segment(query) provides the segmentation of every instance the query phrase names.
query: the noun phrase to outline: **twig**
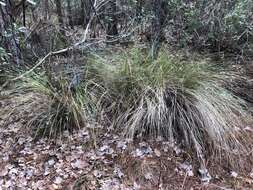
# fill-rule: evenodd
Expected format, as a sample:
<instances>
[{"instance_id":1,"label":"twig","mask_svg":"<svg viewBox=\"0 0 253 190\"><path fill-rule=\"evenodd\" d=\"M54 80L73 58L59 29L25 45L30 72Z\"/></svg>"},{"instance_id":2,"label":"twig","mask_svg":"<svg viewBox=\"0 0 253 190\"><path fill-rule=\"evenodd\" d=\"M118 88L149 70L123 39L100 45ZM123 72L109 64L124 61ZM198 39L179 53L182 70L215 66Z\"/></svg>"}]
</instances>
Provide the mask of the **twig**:
<instances>
[{"instance_id":1,"label":"twig","mask_svg":"<svg viewBox=\"0 0 253 190\"><path fill-rule=\"evenodd\" d=\"M160 189L161 182L162 172L162 163L161 158L159 159L160 163L160 170L158 180L157 189Z\"/></svg>"},{"instance_id":2,"label":"twig","mask_svg":"<svg viewBox=\"0 0 253 190\"><path fill-rule=\"evenodd\" d=\"M183 190L185 185L186 180L188 175L186 171L185 175L181 188L181 190Z\"/></svg>"}]
</instances>

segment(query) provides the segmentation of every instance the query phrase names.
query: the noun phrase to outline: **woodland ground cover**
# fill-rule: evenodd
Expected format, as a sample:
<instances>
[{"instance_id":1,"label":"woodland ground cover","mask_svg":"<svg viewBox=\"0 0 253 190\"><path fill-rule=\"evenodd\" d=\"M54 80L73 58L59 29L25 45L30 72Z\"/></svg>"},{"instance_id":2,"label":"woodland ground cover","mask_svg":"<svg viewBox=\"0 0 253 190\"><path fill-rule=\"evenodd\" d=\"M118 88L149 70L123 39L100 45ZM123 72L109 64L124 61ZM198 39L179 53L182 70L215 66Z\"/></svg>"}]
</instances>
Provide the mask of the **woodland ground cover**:
<instances>
[{"instance_id":1,"label":"woodland ground cover","mask_svg":"<svg viewBox=\"0 0 253 190\"><path fill-rule=\"evenodd\" d=\"M108 1L104 0L86 1L82 0L73 2L67 0L43 1L24 1L0 0L0 142L0 189L230 189L253 189L252 146L253 125L252 117L253 105L252 24L252 0L243 0L230 2L210 1Z\"/></svg>"}]
</instances>

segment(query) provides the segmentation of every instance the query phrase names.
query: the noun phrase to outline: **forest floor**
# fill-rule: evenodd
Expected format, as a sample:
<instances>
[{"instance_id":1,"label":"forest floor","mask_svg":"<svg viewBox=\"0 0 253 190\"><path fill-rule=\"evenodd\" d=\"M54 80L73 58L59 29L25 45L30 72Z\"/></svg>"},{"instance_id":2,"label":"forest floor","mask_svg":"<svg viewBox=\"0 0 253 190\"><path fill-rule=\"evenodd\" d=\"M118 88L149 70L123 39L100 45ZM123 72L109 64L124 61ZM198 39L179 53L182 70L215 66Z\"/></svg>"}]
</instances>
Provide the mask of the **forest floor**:
<instances>
[{"instance_id":1,"label":"forest floor","mask_svg":"<svg viewBox=\"0 0 253 190\"><path fill-rule=\"evenodd\" d=\"M207 166L212 177L210 183L205 184L201 182L196 170L196 162L185 152L175 144L165 142L160 139L150 142L133 142L126 139L124 140L118 135L106 130L101 126L95 126L95 130L83 129L75 132L71 136L68 132L64 132L61 140L54 141L47 139L40 139L35 141L29 131L24 129L19 116L15 114L7 114L6 109L14 109L13 101L10 99L5 101L1 102L0 145L0 189L22 189L26 190L33 189L71 189L132 190L151 190L166 189L171 190L182 189L189 190L202 189L219 190L240 189L242 190L253 189L253 166L249 163L244 163L246 170L233 170L226 165L211 162L207 160ZM248 126L248 132L253 134L253 126ZM253 156L250 153L248 157ZM6 118L2 117L6 114Z\"/></svg>"},{"instance_id":2,"label":"forest floor","mask_svg":"<svg viewBox=\"0 0 253 190\"><path fill-rule=\"evenodd\" d=\"M102 126L94 124L87 128L76 131L70 135L66 130L60 139L55 141L49 139L43 138L35 140L29 130L25 128L20 115L26 115L25 109L22 113L17 113L15 109L16 103L14 99L0 100L0 190L11 189L21 189L28 190L30 189L47 190L59 189L112 190L198 190L203 189L212 190L230 190L234 189L249 190L253 189L253 166L251 162L244 161L253 157L253 146L251 152L247 155L243 155L242 164L244 169L240 168L234 169L221 161L220 163L207 160L207 167L213 179L208 183L202 183L197 171L197 161L175 144L170 143L160 139L145 142L125 140L117 134ZM248 133L253 136L253 124L246 127ZM243 93L252 90L247 91L239 89Z\"/></svg>"}]
</instances>

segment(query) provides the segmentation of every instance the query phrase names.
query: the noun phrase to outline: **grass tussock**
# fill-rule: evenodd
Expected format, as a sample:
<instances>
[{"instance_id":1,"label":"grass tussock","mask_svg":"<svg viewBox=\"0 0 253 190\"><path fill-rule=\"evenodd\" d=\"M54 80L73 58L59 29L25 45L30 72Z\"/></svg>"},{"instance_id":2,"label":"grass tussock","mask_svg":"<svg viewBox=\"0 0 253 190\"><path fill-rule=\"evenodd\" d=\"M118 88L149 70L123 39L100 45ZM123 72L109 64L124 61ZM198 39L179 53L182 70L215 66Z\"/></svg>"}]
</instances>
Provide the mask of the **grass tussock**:
<instances>
[{"instance_id":1,"label":"grass tussock","mask_svg":"<svg viewBox=\"0 0 253 190\"><path fill-rule=\"evenodd\" d=\"M43 136L48 136L54 138L61 134L65 130L71 130L78 129L85 126L88 120L91 119L96 112L96 106L93 101L95 97L93 93L94 84L90 81L82 82L76 86L72 86L72 83L68 79L63 77L53 78L45 74L36 74L34 73L29 76L25 77L20 83L16 91L21 92L26 96L26 94L33 94L33 96L36 96L36 101L41 103L36 106L32 108L32 115L29 120L26 126L36 129L36 135ZM30 103L26 103L28 108L29 104ZM31 103L35 103L32 100Z\"/></svg>"},{"instance_id":2,"label":"grass tussock","mask_svg":"<svg viewBox=\"0 0 253 190\"><path fill-rule=\"evenodd\" d=\"M131 51L116 53L112 56L108 57L97 57L91 61L90 69L98 82L102 83L107 91L107 104L106 111L114 115L112 122L114 126L124 131L125 136L132 138L139 137L144 138L148 136L154 138L161 136L168 140L181 143L188 149L194 150L200 160L205 152L214 152L220 155L224 152L228 155L235 153L244 149L243 141L242 128L243 124L242 120L246 115L243 108L244 102L223 87L224 72L222 75L213 68L208 67L205 62L195 63L184 61L179 57L169 55L164 49L155 61L151 60L147 54L137 49L132 49Z\"/></svg>"}]
</instances>

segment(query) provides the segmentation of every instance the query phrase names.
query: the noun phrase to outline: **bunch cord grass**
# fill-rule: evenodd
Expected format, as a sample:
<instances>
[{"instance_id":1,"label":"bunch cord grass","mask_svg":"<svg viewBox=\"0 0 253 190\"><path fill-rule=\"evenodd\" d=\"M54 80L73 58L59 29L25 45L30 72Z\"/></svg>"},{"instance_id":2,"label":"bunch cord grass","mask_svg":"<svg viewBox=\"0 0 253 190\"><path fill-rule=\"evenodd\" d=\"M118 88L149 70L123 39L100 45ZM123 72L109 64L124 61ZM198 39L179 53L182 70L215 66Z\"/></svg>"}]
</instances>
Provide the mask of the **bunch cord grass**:
<instances>
[{"instance_id":1,"label":"bunch cord grass","mask_svg":"<svg viewBox=\"0 0 253 190\"><path fill-rule=\"evenodd\" d=\"M47 136L51 138L57 138L65 130L73 131L75 129L79 129L85 126L87 122L91 119L96 112L96 106L93 101L96 96L95 95L93 90L95 85L91 81L81 82L77 87L72 87L70 81L63 77L55 78L50 77L44 73L39 75L32 72L29 76L25 77L22 81L18 86L16 91L19 93L22 92L25 94L33 93L37 98L40 97L39 100L42 103L32 108L32 116L27 123L27 126L36 129L36 136ZM29 102L26 106L29 107Z\"/></svg>"},{"instance_id":2,"label":"bunch cord grass","mask_svg":"<svg viewBox=\"0 0 253 190\"><path fill-rule=\"evenodd\" d=\"M222 86L223 82L224 74L221 75L213 68L208 67L206 63L202 62L198 63L188 63L180 60L180 57L170 56L167 51L162 51L157 60L153 61L140 50L134 49L129 52L117 54L112 58L97 58L92 61L90 65L96 76L96 80L103 84L107 90L107 100L111 101L106 109L110 109L113 116L112 124L123 131L124 135L131 138L140 137L144 138L148 136L154 138L161 136L172 142L177 142L183 144L186 149L193 150L201 160L206 152L212 152L220 156L225 153L228 157L245 149L243 142L243 120L247 115L243 108L245 104L242 100L232 94Z\"/></svg>"}]
</instances>

